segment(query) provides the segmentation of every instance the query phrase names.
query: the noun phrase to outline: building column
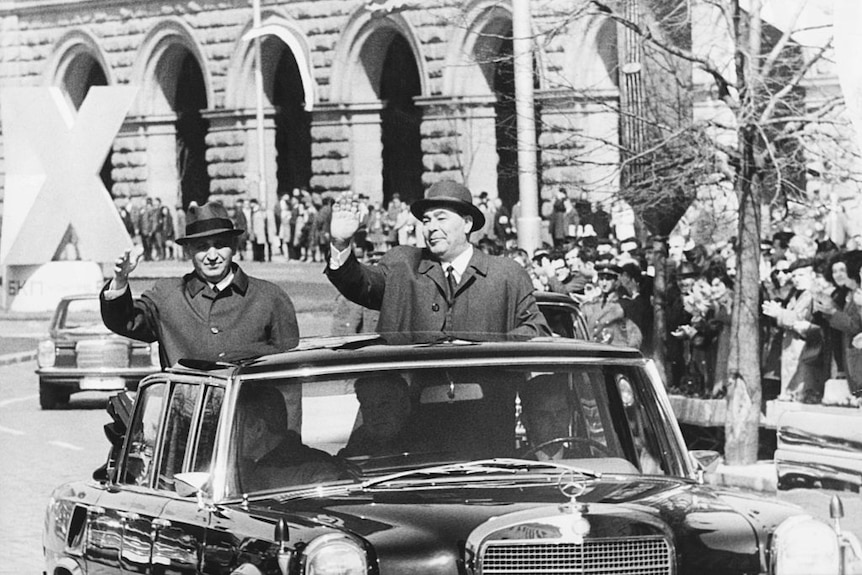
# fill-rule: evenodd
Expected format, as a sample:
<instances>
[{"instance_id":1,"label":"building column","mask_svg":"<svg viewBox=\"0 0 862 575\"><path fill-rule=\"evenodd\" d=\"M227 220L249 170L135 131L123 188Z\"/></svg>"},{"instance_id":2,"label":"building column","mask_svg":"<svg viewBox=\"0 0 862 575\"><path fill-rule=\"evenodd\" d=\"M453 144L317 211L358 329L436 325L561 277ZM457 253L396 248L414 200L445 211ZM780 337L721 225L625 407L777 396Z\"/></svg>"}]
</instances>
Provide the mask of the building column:
<instances>
[{"instance_id":1,"label":"building column","mask_svg":"<svg viewBox=\"0 0 862 575\"><path fill-rule=\"evenodd\" d=\"M428 184L444 179L452 179L463 182L476 195L485 190L492 197L498 196L497 181L498 160L496 132L496 115L493 97L476 97L472 98L417 98L417 105L423 107L422 134L422 146L425 169L423 180Z\"/></svg>"},{"instance_id":2,"label":"building column","mask_svg":"<svg viewBox=\"0 0 862 575\"><path fill-rule=\"evenodd\" d=\"M147 176L147 196L160 199L164 205L175 206L180 196L180 181L177 169L176 122L176 114L166 114L155 116L148 116L143 125L145 141Z\"/></svg>"}]
</instances>

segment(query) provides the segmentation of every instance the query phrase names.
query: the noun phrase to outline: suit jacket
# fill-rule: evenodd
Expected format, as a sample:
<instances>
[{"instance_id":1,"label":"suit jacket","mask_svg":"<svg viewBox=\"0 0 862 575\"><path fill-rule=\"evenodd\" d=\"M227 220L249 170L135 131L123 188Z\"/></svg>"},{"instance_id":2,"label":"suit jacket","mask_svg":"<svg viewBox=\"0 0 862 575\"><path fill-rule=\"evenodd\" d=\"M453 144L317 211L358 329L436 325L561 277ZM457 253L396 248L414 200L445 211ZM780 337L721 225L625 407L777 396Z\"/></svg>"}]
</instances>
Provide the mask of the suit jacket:
<instances>
[{"instance_id":1,"label":"suit jacket","mask_svg":"<svg viewBox=\"0 0 862 575\"><path fill-rule=\"evenodd\" d=\"M394 333L411 334L435 334L484 340L485 334L506 335L527 338L552 334L536 303L530 278L523 268L508 258L487 255L479 250L475 250L451 303L447 299L447 284L441 264L433 258L427 250L411 246L398 246L390 250L374 267L360 264L352 253L338 270L328 268L325 272L335 287L348 299L366 307L381 310L376 331L382 334Z\"/></svg>"},{"instance_id":2,"label":"suit jacket","mask_svg":"<svg viewBox=\"0 0 862 575\"><path fill-rule=\"evenodd\" d=\"M297 319L292 301L282 289L267 281L248 277L238 266L234 265L234 278L229 287L217 294L193 272L181 278L162 279L138 299L133 299L129 289L118 299L108 300L103 296L110 283L106 284L100 297L103 323L114 332L140 341L159 342L162 367L170 366L183 357L211 361L224 361L286 350L296 346L299 337Z\"/></svg>"}]
</instances>

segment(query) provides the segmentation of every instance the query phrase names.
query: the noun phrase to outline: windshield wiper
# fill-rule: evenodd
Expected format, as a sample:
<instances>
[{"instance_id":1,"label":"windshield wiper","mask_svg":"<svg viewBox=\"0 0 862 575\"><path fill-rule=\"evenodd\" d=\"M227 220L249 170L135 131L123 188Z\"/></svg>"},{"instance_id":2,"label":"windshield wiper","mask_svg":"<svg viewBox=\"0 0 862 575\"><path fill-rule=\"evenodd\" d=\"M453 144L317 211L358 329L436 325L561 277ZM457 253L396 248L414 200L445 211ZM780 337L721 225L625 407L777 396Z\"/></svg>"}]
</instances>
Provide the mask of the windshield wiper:
<instances>
[{"instance_id":1,"label":"windshield wiper","mask_svg":"<svg viewBox=\"0 0 862 575\"><path fill-rule=\"evenodd\" d=\"M536 461L512 458L489 459L447 464L403 471L366 480L358 486L363 490L401 479L413 477L436 476L445 476L455 474L479 474L499 472L516 473L526 470L553 469L574 473L592 479L600 479L602 473L552 461Z\"/></svg>"}]
</instances>

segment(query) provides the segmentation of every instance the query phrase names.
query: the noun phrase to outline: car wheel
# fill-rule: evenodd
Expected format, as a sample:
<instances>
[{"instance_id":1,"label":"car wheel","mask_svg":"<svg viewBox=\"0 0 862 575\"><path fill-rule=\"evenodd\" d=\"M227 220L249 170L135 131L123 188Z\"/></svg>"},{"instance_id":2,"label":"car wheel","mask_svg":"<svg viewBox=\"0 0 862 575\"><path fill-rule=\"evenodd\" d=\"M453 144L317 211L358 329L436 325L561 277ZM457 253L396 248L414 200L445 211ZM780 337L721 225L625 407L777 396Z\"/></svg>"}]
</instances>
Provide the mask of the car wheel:
<instances>
[{"instance_id":1,"label":"car wheel","mask_svg":"<svg viewBox=\"0 0 862 575\"><path fill-rule=\"evenodd\" d=\"M55 385L40 379L39 388L39 397L41 410L52 410L68 403L70 395L71 394Z\"/></svg>"}]
</instances>

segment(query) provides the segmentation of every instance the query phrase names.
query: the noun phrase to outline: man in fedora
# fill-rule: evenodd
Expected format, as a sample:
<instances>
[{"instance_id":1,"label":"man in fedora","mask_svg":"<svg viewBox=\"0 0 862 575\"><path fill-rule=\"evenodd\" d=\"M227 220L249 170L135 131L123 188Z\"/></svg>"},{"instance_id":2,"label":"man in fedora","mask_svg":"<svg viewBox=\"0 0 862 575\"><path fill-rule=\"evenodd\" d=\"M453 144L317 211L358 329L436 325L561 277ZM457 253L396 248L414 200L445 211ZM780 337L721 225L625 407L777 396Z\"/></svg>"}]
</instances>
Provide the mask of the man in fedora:
<instances>
[{"instance_id":1,"label":"man in fedora","mask_svg":"<svg viewBox=\"0 0 862 575\"><path fill-rule=\"evenodd\" d=\"M150 342L158 341L162 367L170 366L184 358L212 361L225 361L287 350L295 346L299 336L296 315L292 301L284 291L273 283L247 276L232 260L238 249L238 237L245 231L235 227L225 207L221 203L211 202L199 207L190 206L184 236L176 239L193 263L194 270L181 278L162 279L136 299L132 298L127 279L139 262L141 256L133 257L128 249L116 260L113 279L101 291L101 313L105 325L114 332L135 339Z\"/></svg>"},{"instance_id":2,"label":"man in fedora","mask_svg":"<svg viewBox=\"0 0 862 575\"><path fill-rule=\"evenodd\" d=\"M488 255L473 247L469 240L470 234L482 228L485 222L484 214L472 203L471 193L464 185L451 181L442 181L430 186L424 198L411 204L411 213L422 222L425 247L398 246L387 252L376 266L362 265L352 253L352 239L359 226L358 206L349 193L344 195L334 204L331 225L331 254L326 273L330 280L345 297L368 308L381 310L376 331L382 334L410 334L417 338L447 336L475 339L495 339L505 336L524 338L552 335L534 299L532 282L523 268L508 258Z\"/></svg>"}]
</instances>

